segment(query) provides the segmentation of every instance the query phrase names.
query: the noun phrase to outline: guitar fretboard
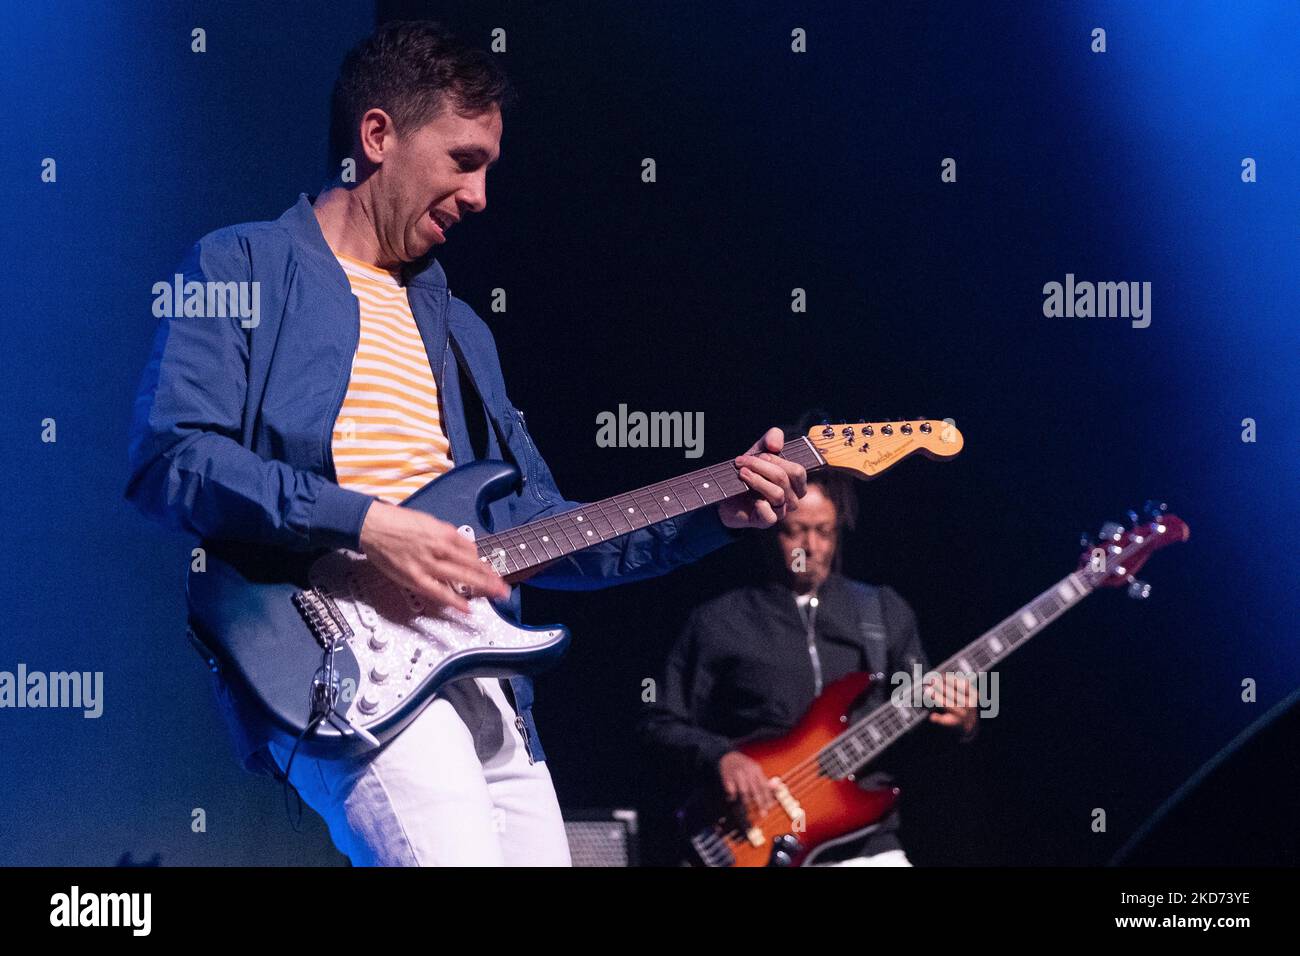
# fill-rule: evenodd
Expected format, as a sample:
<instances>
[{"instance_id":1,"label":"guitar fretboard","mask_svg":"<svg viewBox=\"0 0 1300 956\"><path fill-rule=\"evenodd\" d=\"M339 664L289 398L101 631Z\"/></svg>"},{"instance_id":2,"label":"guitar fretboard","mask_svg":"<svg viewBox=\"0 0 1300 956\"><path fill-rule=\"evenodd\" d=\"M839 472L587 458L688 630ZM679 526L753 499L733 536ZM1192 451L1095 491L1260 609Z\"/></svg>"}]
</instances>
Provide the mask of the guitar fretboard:
<instances>
[{"instance_id":1,"label":"guitar fretboard","mask_svg":"<svg viewBox=\"0 0 1300 956\"><path fill-rule=\"evenodd\" d=\"M622 494L593 502L492 535L486 536L476 541L480 557L493 564L503 577L519 573L653 524L703 508L749 490L732 460ZM779 456L803 466L809 473L827 464L805 436L788 441Z\"/></svg>"}]
</instances>

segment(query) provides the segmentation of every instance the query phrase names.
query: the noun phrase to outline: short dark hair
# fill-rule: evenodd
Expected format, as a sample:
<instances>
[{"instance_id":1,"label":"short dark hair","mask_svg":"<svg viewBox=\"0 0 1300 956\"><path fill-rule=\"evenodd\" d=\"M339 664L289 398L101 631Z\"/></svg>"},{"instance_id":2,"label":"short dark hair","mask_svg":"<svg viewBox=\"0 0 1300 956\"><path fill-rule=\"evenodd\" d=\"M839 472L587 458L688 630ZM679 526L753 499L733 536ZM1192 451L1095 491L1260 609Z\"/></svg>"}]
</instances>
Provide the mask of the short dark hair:
<instances>
[{"instance_id":1,"label":"short dark hair","mask_svg":"<svg viewBox=\"0 0 1300 956\"><path fill-rule=\"evenodd\" d=\"M357 44L343 59L331 96L330 157L331 174L336 174L342 161L351 155L361 117L372 108L384 109L392 118L399 135L419 128L436 118L448 104L462 115L477 116L495 105L504 112L516 96L502 67L490 53L471 47L435 21L395 21L382 25L373 35Z\"/></svg>"}]
</instances>

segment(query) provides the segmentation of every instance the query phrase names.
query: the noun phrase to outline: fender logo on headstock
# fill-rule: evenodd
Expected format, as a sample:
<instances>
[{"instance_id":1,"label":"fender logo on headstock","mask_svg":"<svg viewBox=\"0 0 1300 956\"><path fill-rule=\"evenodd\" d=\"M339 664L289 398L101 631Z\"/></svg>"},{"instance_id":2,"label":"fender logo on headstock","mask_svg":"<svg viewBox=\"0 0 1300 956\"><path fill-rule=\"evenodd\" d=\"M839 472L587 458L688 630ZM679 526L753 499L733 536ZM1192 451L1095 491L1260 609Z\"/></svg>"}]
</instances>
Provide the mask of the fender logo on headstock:
<instances>
[{"instance_id":1,"label":"fender logo on headstock","mask_svg":"<svg viewBox=\"0 0 1300 956\"><path fill-rule=\"evenodd\" d=\"M827 422L808 430L806 437L830 467L853 471L866 478L874 477L905 457L918 452L930 458L943 459L955 457L965 444L961 433L950 420L931 420L919 419L907 421L866 422L831 424Z\"/></svg>"}]
</instances>

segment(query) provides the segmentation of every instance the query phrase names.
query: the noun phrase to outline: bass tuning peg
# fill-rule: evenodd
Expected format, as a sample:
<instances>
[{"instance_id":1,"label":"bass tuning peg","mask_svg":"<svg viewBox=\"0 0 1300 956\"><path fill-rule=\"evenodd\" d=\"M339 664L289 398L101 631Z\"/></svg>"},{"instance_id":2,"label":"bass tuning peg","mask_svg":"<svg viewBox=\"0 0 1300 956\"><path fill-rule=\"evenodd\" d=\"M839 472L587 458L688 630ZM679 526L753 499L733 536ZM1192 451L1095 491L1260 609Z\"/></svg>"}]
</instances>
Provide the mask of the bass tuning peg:
<instances>
[{"instance_id":1,"label":"bass tuning peg","mask_svg":"<svg viewBox=\"0 0 1300 956\"><path fill-rule=\"evenodd\" d=\"M1128 579L1130 583L1127 592L1128 596L1135 600L1144 600L1148 598L1151 592L1151 586L1147 582L1139 580L1130 575Z\"/></svg>"}]
</instances>

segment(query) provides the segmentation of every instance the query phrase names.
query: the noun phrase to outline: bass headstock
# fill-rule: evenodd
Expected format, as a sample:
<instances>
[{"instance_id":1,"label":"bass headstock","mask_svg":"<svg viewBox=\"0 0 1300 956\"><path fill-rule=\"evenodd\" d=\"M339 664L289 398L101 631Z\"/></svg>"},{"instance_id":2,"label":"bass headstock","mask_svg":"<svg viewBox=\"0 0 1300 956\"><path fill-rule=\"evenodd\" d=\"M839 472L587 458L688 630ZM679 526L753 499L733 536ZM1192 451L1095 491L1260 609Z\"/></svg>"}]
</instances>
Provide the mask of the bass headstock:
<instances>
[{"instance_id":1,"label":"bass headstock","mask_svg":"<svg viewBox=\"0 0 1300 956\"><path fill-rule=\"evenodd\" d=\"M1186 541L1190 536L1190 528L1176 515L1166 513L1164 502L1148 501L1145 508L1147 519L1143 522L1135 511L1128 512L1128 527L1113 522L1105 524L1095 539L1084 536L1081 542L1085 547L1080 559L1079 573L1090 585L1109 587L1127 586L1131 598L1144 599L1150 594L1150 585L1136 579L1135 575L1156 551L1171 544Z\"/></svg>"}]
</instances>

